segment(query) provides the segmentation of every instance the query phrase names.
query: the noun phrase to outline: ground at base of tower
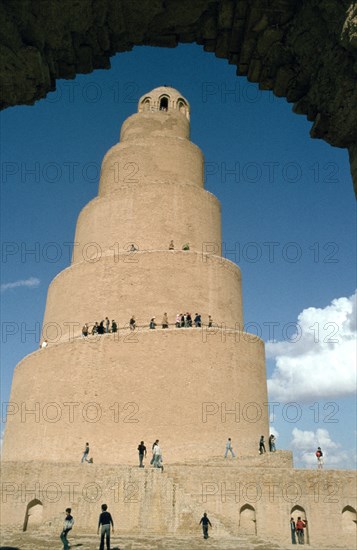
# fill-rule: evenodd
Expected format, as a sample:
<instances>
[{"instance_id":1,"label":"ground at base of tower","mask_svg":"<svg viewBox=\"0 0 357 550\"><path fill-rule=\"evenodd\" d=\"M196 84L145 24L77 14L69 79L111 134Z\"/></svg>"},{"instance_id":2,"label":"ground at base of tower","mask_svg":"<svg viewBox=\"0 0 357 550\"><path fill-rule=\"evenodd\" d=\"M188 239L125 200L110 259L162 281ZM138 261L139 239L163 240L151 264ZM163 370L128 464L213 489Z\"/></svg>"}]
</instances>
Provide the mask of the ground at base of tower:
<instances>
[{"instance_id":1,"label":"ground at base of tower","mask_svg":"<svg viewBox=\"0 0 357 550\"><path fill-rule=\"evenodd\" d=\"M116 534L111 537L111 550L199 550L206 548L217 550L285 550L296 547L292 545L283 545L263 540L257 537L219 537L214 535L214 530L210 532L209 540L204 540L200 529L196 536L169 536L165 537L160 535L137 536L121 536ZM23 533L8 527L3 527L0 542L0 550L50 550L60 549L62 546L57 533L47 533L42 529L37 532ZM94 534L89 535L74 533L68 537L71 550L96 550L99 546L99 537ZM337 550L337 546L329 548L324 546L323 550ZM309 549L319 548L309 545Z\"/></svg>"}]
</instances>

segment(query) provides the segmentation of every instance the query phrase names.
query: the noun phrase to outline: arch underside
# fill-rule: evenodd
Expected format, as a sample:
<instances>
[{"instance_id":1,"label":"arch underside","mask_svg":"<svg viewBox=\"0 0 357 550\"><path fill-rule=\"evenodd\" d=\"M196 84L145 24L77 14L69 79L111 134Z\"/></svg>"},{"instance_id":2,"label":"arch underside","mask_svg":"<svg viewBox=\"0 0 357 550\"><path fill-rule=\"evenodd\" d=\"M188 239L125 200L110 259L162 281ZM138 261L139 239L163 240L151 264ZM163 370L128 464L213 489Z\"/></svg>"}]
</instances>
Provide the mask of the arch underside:
<instances>
[{"instance_id":1,"label":"arch underside","mask_svg":"<svg viewBox=\"0 0 357 550\"><path fill-rule=\"evenodd\" d=\"M352 0L272 0L265 2L258 0L202 0L193 3L189 0L172 0L168 2L144 2L140 0L102 0L98 2L83 0L78 3L68 0L34 3L30 0L11 2L1 6L2 24L0 59L3 70L0 85L0 103L2 108L19 104L32 104L56 88L56 78L70 79L81 73L89 73L98 68L110 68L110 57L118 52L128 51L137 45L174 47L181 43L196 42L207 50L237 66L237 75L244 75L262 89L269 90L293 103L293 112L306 115L312 123L311 136L323 139L332 145L349 149L352 173L357 181L357 7Z\"/></svg>"}]
</instances>

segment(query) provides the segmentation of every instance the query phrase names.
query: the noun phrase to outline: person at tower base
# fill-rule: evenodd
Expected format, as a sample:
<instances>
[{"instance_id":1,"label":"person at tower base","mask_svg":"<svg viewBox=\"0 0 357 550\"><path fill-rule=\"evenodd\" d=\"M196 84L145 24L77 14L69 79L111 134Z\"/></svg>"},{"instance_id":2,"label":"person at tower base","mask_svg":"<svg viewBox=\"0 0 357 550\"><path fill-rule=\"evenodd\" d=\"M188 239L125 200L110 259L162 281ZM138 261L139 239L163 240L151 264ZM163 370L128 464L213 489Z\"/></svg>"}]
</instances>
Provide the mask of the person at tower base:
<instances>
[{"instance_id":1,"label":"person at tower base","mask_svg":"<svg viewBox=\"0 0 357 550\"><path fill-rule=\"evenodd\" d=\"M117 324L114 319L112 320L111 331L112 333L116 333L117 331Z\"/></svg>"},{"instance_id":2,"label":"person at tower base","mask_svg":"<svg viewBox=\"0 0 357 550\"><path fill-rule=\"evenodd\" d=\"M169 250L174 250L174 242L172 239L169 244Z\"/></svg>"},{"instance_id":3,"label":"person at tower base","mask_svg":"<svg viewBox=\"0 0 357 550\"><path fill-rule=\"evenodd\" d=\"M204 514L200 521L199 525L203 524L202 525L203 533L203 537L204 539L208 539L209 538L208 531L209 526L211 526L212 529L212 525L208 517L207 518L207 513L204 513Z\"/></svg>"},{"instance_id":4,"label":"person at tower base","mask_svg":"<svg viewBox=\"0 0 357 550\"><path fill-rule=\"evenodd\" d=\"M264 436L262 435L259 442L259 453L262 454L266 452L265 445Z\"/></svg>"},{"instance_id":5,"label":"person at tower base","mask_svg":"<svg viewBox=\"0 0 357 550\"><path fill-rule=\"evenodd\" d=\"M201 315L197 313L195 314L194 323L196 328L200 328L201 326Z\"/></svg>"},{"instance_id":6,"label":"person at tower base","mask_svg":"<svg viewBox=\"0 0 357 550\"><path fill-rule=\"evenodd\" d=\"M152 458L150 462L150 465L153 465L154 463L154 449L156 445L157 445L159 441L158 440L154 440L156 441L152 444Z\"/></svg>"},{"instance_id":7,"label":"person at tower base","mask_svg":"<svg viewBox=\"0 0 357 550\"><path fill-rule=\"evenodd\" d=\"M296 524L293 517L292 516L290 521L291 537L292 541L291 539L292 544L296 544Z\"/></svg>"},{"instance_id":8,"label":"person at tower base","mask_svg":"<svg viewBox=\"0 0 357 550\"><path fill-rule=\"evenodd\" d=\"M152 318L151 318L149 326L150 329L154 329L156 328L155 317L154 317Z\"/></svg>"},{"instance_id":9,"label":"person at tower base","mask_svg":"<svg viewBox=\"0 0 357 550\"><path fill-rule=\"evenodd\" d=\"M307 520L302 520L301 516L300 518L299 516L296 523L296 532L299 545L300 544L304 544L304 528L308 527L307 526Z\"/></svg>"},{"instance_id":10,"label":"person at tower base","mask_svg":"<svg viewBox=\"0 0 357 550\"><path fill-rule=\"evenodd\" d=\"M83 453L82 460L81 458L81 463L86 462L84 461L89 462L88 457L90 449L89 448L89 444L90 443L86 442L85 449Z\"/></svg>"},{"instance_id":11,"label":"person at tower base","mask_svg":"<svg viewBox=\"0 0 357 550\"><path fill-rule=\"evenodd\" d=\"M236 456L233 450L231 439L232 438L228 438L226 445L226 448L224 458L227 458L228 454L228 452L231 452L232 458L236 458L234 457Z\"/></svg>"},{"instance_id":12,"label":"person at tower base","mask_svg":"<svg viewBox=\"0 0 357 550\"><path fill-rule=\"evenodd\" d=\"M107 550L110 550L110 525L112 528L112 532L114 535L114 525L113 520L111 514L107 510L107 504L102 504L101 509L102 511L99 517L97 534L98 534L101 526L101 533L100 546L99 550L104 550L104 540L106 540L106 544Z\"/></svg>"},{"instance_id":13,"label":"person at tower base","mask_svg":"<svg viewBox=\"0 0 357 550\"><path fill-rule=\"evenodd\" d=\"M269 451L271 452L275 452L276 450L276 448L275 443L276 439L274 435L275 434L271 434L269 438Z\"/></svg>"},{"instance_id":14,"label":"person at tower base","mask_svg":"<svg viewBox=\"0 0 357 550\"><path fill-rule=\"evenodd\" d=\"M324 460L323 459L323 453L321 449L321 447L318 447L316 452L315 455L317 458L317 468L319 469L323 469Z\"/></svg>"},{"instance_id":15,"label":"person at tower base","mask_svg":"<svg viewBox=\"0 0 357 550\"><path fill-rule=\"evenodd\" d=\"M163 316L162 323L162 328L164 329L168 328L169 324L168 323L168 316L166 312L165 312Z\"/></svg>"},{"instance_id":16,"label":"person at tower base","mask_svg":"<svg viewBox=\"0 0 357 550\"><path fill-rule=\"evenodd\" d=\"M129 322L130 330L135 330L136 326L136 323L135 318L136 317L132 316Z\"/></svg>"},{"instance_id":17,"label":"person at tower base","mask_svg":"<svg viewBox=\"0 0 357 550\"><path fill-rule=\"evenodd\" d=\"M162 458L162 454L161 449L159 446L159 440L157 440L153 448L153 467L156 468L161 468L162 472L163 471Z\"/></svg>"},{"instance_id":18,"label":"person at tower base","mask_svg":"<svg viewBox=\"0 0 357 550\"><path fill-rule=\"evenodd\" d=\"M147 455L147 450L145 444L144 446L144 441L141 441L138 447L139 455L139 467L144 468L143 461L144 457L148 456Z\"/></svg>"},{"instance_id":19,"label":"person at tower base","mask_svg":"<svg viewBox=\"0 0 357 550\"><path fill-rule=\"evenodd\" d=\"M74 523L74 519L72 515L71 514L71 508L68 508L64 511L66 512L66 516L64 522L63 529L60 536L61 542L62 540L64 550L68 550L69 546L67 538L68 533L72 528Z\"/></svg>"}]
</instances>

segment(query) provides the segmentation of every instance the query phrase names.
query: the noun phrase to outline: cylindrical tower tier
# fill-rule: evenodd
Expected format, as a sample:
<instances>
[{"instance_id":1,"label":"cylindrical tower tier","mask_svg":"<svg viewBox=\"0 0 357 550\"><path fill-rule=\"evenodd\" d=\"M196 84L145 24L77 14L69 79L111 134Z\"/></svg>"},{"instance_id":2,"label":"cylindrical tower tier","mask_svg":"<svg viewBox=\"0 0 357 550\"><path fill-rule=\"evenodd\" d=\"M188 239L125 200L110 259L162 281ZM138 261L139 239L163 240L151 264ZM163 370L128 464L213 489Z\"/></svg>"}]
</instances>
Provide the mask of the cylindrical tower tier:
<instances>
[{"instance_id":1,"label":"cylindrical tower tier","mask_svg":"<svg viewBox=\"0 0 357 550\"><path fill-rule=\"evenodd\" d=\"M189 104L177 91L172 88L163 87L154 90L149 94L142 97L139 102L139 112L128 118L122 125L119 143L110 149L103 159L99 189L99 196L110 194L124 186L140 185L158 183L192 184L203 188L204 182L204 158L201 150L190 141Z\"/></svg>"},{"instance_id":2,"label":"cylindrical tower tier","mask_svg":"<svg viewBox=\"0 0 357 550\"><path fill-rule=\"evenodd\" d=\"M72 336L78 336L84 323L93 323L108 317L117 321L121 327L127 325L133 314L139 326L148 326L151 318L155 316L160 325L163 313L168 313L169 322L173 325L177 313L200 313L205 323L210 314L215 323L229 327L243 326L243 318L241 296L241 276L239 268L233 263L219 256L213 256L191 251L147 251L115 255L115 251L109 251L99 259L75 264L60 273L52 282L49 288L43 327L43 336L51 342L68 339Z\"/></svg>"},{"instance_id":3,"label":"cylindrical tower tier","mask_svg":"<svg viewBox=\"0 0 357 550\"><path fill-rule=\"evenodd\" d=\"M126 142L128 141L133 142L146 140L151 141L156 138L164 137L169 138L177 138L183 140L190 140L190 122L181 112L173 110L169 112L165 111L149 111L136 113L125 120L121 128L120 135L120 142Z\"/></svg>"},{"instance_id":4,"label":"cylindrical tower tier","mask_svg":"<svg viewBox=\"0 0 357 550\"><path fill-rule=\"evenodd\" d=\"M93 258L107 251L129 250L132 243L140 250L167 250L172 239L176 249L180 250L185 243L189 243L190 250L200 251L213 250L219 255L221 239L220 204L214 195L196 186L170 183L157 184L137 185L126 188L122 188L109 196L97 197L84 207L78 218L72 263L76 263Z\"/></svg>"},{"instance_id":5,"label":"cylindrical tower tier","mask_svg":"<svg viewBox=\"0 0 357 550\"><path fill-rule=\"evenodd\" d=\"M150 446L158 438L162 446L164 461L168 463L210 458L222 455L227 437L231 437L239 455L256 455L260 435L268 433L267 395L265 377L264 343L256 337L237 331L187 330L167 331L160 329L120 338L112 333L94 339L77 339L70 343L62 343L31 354L16 367L13 383L11 399L20 408L9 417L2 459L30 461L43 460L61 462L80 461L83 443L88 440L95 463L137 463L137 444L143 440Z\"/></svg>"},{"instance_id":6,"label":"cylindrical tower tier","mask_svg":"<svg viewBox=\"0 0 357 550\"><path fill-rule=\"evenodd\" d=\"M110 194L121 188L137 184L143 185L153 183L166 183L189 184L204 187L204 158L201 150L191 142L185 139L163 135L147 140L139 139L135 141L121 142L111 148L105 156L102 165L99 189L99 196Z\"/></svg>"}]
</instances>

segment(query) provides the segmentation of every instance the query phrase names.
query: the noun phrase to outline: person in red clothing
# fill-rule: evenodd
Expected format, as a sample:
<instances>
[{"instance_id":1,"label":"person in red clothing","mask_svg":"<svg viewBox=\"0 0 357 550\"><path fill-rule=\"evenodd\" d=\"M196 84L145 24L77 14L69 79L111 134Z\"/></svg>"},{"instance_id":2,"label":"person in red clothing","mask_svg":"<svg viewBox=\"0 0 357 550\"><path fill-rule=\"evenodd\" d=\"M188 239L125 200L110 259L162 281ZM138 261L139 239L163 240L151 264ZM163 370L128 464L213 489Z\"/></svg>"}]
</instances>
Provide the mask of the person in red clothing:
<instances>
[{"instance_id":1,"label":"person in red clothing","mask_svg":"<svg viewBox=\"0 0 357 550\"><path fill-rule=\"evenodd\" d=\"M296 523L296 532L299 544L304 544L304 528L306 528L307 524L307 520L302 520L301 516L300 518L299 516Z\"/></svg>"},{"instance_id":2,"label":"person in red clothing","mask_svg":"<svg viewBox=\"0 0 357 550\"><path fill-rule=\"evenodd\" d=\"M321 449L321 447L318 447L316 452L315 455L317 458L317 468L319 469L323 469L323 453Z\"/></svg>"}]
</instances>

